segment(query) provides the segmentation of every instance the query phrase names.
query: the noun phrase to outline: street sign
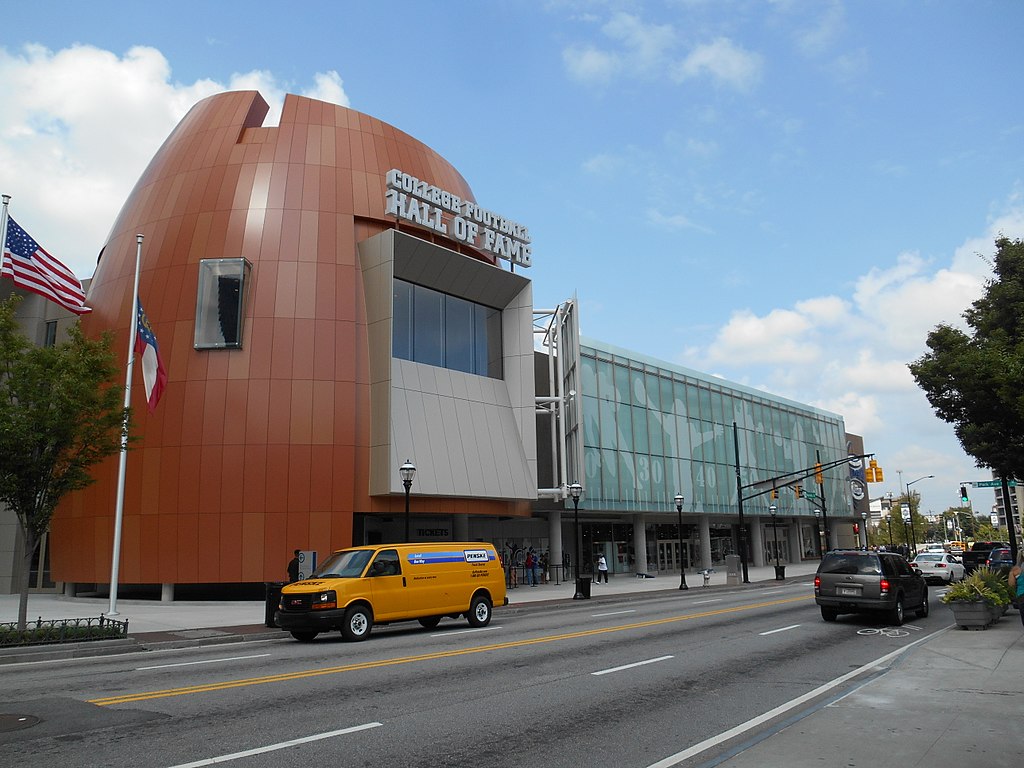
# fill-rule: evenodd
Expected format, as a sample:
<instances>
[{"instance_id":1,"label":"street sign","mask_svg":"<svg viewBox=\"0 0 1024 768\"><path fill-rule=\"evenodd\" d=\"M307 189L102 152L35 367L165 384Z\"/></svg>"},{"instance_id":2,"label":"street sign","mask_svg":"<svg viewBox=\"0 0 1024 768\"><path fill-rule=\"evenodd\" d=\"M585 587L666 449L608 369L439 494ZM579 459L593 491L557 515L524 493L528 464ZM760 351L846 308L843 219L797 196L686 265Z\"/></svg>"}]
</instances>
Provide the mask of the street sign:
<instances>
[{"instance_id":1,"label":"street sign","mask_svg":"<svg viewBox=\"0 0 1024 768\"><path fill-rule=\"evenodd\" d=\"M1000 480L993 480L989 481L983 481L971 482L971 486L978 488L1001 487L1002 481ZM1008 487L1016 487L1016 481L1012 480L1007 481Z\"/></svg>"}]
</instances>

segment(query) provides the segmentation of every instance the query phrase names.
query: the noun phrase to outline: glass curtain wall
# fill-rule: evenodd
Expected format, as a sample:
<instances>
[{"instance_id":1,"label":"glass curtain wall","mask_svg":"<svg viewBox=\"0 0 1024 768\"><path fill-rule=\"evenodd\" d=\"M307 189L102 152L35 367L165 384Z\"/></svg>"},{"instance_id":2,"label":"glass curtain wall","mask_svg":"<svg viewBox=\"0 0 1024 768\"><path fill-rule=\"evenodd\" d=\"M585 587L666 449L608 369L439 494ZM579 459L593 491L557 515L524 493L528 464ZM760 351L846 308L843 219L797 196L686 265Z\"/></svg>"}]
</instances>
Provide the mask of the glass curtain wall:
<instances>
[{"instance_id":1,"label":"glass curtain wall","mask_svg":"<svg viewBox=\"0 0 1024 768\"><path fill-rule=\"evenodd\" d=\"M679 492L685 497L684 512L734 515L738 512L733 424L737 425L741 480L744 484L813 466L819 452L823 463L846 456L845 428L841 417L685 370L652 365L583 344L580 350L586 504L592 509L626 512L675 512L674 496ZM824 496L829 510L849 508L846 465L825 472ZM813 516L813 502L797 499L787 488L776 502L781 516ZM758 505L768 506L766 496L745 503L745 513L763 514Z\"/></svg>"}]
</instances>

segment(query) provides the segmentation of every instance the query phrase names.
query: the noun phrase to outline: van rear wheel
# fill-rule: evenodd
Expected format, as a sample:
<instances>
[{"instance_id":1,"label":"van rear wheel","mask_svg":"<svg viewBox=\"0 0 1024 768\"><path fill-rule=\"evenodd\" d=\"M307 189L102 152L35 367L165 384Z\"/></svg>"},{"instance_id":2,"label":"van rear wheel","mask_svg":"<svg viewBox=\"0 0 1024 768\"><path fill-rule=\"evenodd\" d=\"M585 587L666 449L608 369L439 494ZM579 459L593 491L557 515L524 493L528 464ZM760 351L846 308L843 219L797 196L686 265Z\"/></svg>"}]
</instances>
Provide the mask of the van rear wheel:
<instances>
[{"instance_id":1,"label":"van rear wheel","mask_svg":"<svg viewBox=\"0 0 1024 768\"><path fill-rule=\"evenodd\" d=\"M430 616L426 617L419 618L419 622L425 629L432 629L436 627L439 623L441 618L440 616Z\"/></svg>"},{"instance_id":2,"label":"van rear wheel","mask_svg":"<svg viewBox=\"0 0 1024 768\"><path fill-rule=\"evenodd\" d=\"M492 610L492 604L489 598L484 595L477 594L473 598L466 616L471 627L478 628L487 626L491 620Z\"/></svg>"},{"instance_id":3,"label":"van rear wheel","mask_svg":"<svg viewBox=\"0 0 1024 768\"><path fill-rule=\"evenodd\" d=\"M293 638L301 642L311 642L319 633L315 631L292 631L291 634Z\"/></svg>"},{"instance_id":4,"label":"van rear wheel","mask_svg":"<svg viewBox=\"0 0 1024 768\"><path fill-rule=\"evenodd\" d=\"M361 606L352 606L346 610L343 621L341 632L344 639L350 641L359 641L364 640L369 636L372 623L372 617L368 608Z\"/></svg>"}]
</instances>

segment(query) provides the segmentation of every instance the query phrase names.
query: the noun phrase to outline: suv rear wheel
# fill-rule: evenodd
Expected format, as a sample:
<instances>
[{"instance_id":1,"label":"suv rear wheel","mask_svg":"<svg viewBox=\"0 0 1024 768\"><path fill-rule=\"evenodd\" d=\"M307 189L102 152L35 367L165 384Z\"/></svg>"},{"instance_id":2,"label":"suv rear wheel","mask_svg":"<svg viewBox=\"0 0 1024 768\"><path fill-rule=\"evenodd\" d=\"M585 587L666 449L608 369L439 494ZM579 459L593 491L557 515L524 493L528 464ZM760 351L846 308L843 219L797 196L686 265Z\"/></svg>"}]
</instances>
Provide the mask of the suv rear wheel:
<instances>
[{"instance_id":1,"label":"suv rear wheel","mask_svg":"<svg viewBox=\"0 0 1024 768\"><path fill-rule=\"evenodd\" d=\"M895 626L901 626L904 621L904 613L903 596L899 594L895 607L889 612L890 623Z\"/></svg>"},{"instance_id":2,"label":"suv rear wheel","mask_svg":"<svg viewBox=\"0 0 1024 768\"><path fill-rule=\"evenodd\" d=\"M838 615L838 611L835 609L822 606L820 610L823 619L827 622L833 622L837 620Z\"/></svg>"},{"instance_id":3,"label":"suv rear wheel","mask_svg":"<svg viewBox=\"0 0 1024 768\"><path fill-rule=\"evenodd\" d=\"M916 616L923 619L928 617L930 609L927 590L923 594L921 606L916 610Z\"/></svg>"}]
</instances>

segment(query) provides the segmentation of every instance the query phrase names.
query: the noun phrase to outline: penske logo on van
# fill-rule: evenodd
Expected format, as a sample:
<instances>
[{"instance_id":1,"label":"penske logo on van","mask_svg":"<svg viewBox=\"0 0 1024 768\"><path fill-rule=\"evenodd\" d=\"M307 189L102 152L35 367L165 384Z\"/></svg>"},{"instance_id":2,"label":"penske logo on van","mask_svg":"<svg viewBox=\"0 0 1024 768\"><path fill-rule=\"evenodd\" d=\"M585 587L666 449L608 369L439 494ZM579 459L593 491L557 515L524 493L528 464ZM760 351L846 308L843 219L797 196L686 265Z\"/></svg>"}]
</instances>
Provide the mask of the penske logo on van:
<instances>
[{"instance_id":1,"label":"penske logo on van","mask_svg":"<svg viewBox=\"0 0 1024 768\"><path fill-rule=\"evenodd\" d=\"M438 563L465 562L472 564L482 564L496 558L492 551L484 549L468 549L464 550L452 551L411 552L407 557L409 564L418 565Z\"/></svg>"}]
</instances>

